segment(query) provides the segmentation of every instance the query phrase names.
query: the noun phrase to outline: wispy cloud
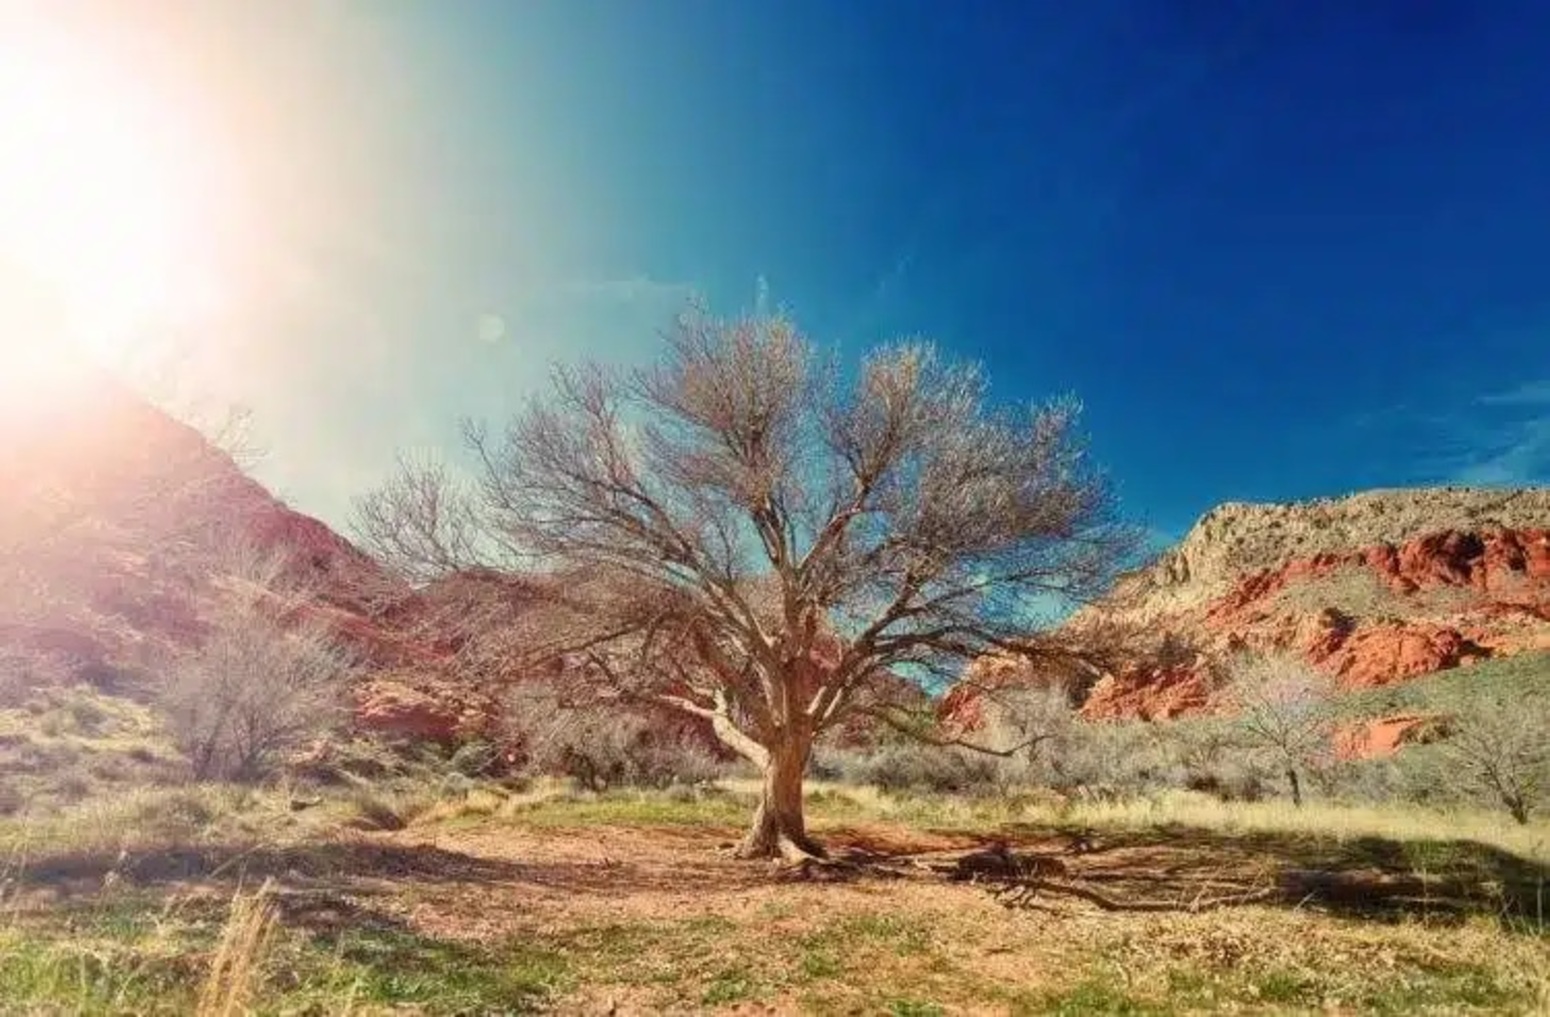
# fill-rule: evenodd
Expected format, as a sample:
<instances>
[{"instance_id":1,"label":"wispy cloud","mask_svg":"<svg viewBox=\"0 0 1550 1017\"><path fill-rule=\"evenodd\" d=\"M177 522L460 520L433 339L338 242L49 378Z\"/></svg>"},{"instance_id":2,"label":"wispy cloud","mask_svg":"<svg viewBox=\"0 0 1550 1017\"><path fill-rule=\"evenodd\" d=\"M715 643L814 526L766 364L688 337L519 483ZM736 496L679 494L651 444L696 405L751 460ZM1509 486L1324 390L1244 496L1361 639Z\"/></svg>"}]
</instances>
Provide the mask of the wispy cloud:
<instances>
[{"instance_id":1,"label":"wispy cloud","mask_svg":"<svg viewBox=\"0 0 1550 1017\"><path fill-rule=\"evenodd\" d=\"M1499 392L1488 393L1477 398L1472 430L1479 443L1458 471L1457 479L1466 484L1521 486L1550 483L1550 379L1536 379Z\"/></svg>"},{"instance_id":2,"label":"wispy cloud","mask_svg":"<svg viewBox=\"0 0 1550 1017\"><path fill-rule=\"evenodd\" d=\"M1538 420L1522 422L1514 427L1505 447L1491 453L1464 467L1456 478L1462 483L1476 485L1525 486L1550 484L1550 417Z\"/></svg>"},{"instance_id":3,"label":"wispy cloud","mask_svg":"<svg viewBox=\"0 0 1550 1017\"><path fill-rule=\"evenodd\" d=\"M1514 487L1550 484L1550 378L1531 378L1512 385L1452 399L1425 398L1374 408L1345 419L1341 431L1352 453L1372 463L1374 484L1423 484Z\"/></svg>"},{"instance_id":4,"label":"wispy cloud","mask_svg":"<svg viewBox=\"0 0 1550 1017\"><path fill-rule=\"evenodd\" d=\"M1506 389L1480 394L1459 409L1416 416L1414 425L1430 432L1429 453L1421 460L1432 480L1448 483L1485 486L1530 486L1550 483L1550 379L1532 379Z\"/></svg>"},{"instance_id":5,"label":"wispy cloud","mask_svg":"<svg viewBox=\"0 0 1550 1017\"><path fill-rule=\"evenodd\" d=\"M1483 405L1494 406L1538 407L1550 409L1550 379L1540 379L1526 382L1513 388L1501 392L1491 393L1480 397L1477 402Z\"/></svg>"}]
</instances>

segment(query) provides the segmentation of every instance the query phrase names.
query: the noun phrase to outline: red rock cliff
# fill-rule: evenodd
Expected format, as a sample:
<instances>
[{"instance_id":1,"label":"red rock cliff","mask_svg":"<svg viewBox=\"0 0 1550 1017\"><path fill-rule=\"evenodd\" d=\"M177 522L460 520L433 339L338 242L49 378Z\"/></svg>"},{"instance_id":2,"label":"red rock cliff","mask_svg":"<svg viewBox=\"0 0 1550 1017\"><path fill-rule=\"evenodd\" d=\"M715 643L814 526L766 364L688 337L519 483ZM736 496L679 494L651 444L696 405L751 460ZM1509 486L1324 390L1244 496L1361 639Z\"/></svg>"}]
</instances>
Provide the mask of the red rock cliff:
<instances>
[{"instance_id":1,"label":"red rock cliff","mask_svg":"<svg viewBox=\"0 0 1550 1017\"><path fill-rule=\"evenodd\" d=\"M1078 627L1100 620L1120 623L1139 635L1129 662L1106 674L1092 687L1082 711L1089 718L1167 718L1206 710L1221 663L1238 650L1298 654L1351 687L1382 685L1494 657L1550 648L1550 488L1506 491L1447 488L1373 492L1297 505L1224 505L1207 514L1178 546L1120 583L1110 597L1070 621Z\"/></svg>"}]
</instances>

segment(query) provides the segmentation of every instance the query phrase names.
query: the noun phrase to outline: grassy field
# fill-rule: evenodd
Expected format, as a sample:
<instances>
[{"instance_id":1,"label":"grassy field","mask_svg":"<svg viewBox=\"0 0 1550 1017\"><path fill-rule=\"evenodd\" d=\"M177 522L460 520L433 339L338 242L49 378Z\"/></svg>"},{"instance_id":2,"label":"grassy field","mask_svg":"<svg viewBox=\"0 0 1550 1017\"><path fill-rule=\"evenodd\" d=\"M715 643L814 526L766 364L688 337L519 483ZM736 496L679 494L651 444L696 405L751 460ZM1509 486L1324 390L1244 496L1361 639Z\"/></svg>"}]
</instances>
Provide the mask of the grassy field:
<instances>
[{"instance_id":1,"label":"grassy field","mask_svg":"<svg viewBox=\"0 0 1550 1017\"><path fill-rule=\"evenodd\" d=\"M802 1012L839 1014L1309 1012L1382 1013L1544 1013L1550 1006L1550 823L1518 827L1492 815L1223 803L1188 794L1129 804L1063 806L1042 795L985 799L885 795L872 789L816 785L810 795L814 828L847 865L800 872L732 860L726 852L750 806L749 787L734 782L716 789L582 795L548 784L517 794L483 786L441 798L343 793L298 811L284 794L196 788L143 791L61 808L50 817L0 820L0 1008L7 1012L173 1013ZM1094 889L1118 911L1052 888L1018 909L1002 906L986 885L949 881L937 870L997 837L1065 869L1053 885ZM1241 890L1259 890L1257 903L1211 909L1200 906Z\"/></svg>"}]
</instances>

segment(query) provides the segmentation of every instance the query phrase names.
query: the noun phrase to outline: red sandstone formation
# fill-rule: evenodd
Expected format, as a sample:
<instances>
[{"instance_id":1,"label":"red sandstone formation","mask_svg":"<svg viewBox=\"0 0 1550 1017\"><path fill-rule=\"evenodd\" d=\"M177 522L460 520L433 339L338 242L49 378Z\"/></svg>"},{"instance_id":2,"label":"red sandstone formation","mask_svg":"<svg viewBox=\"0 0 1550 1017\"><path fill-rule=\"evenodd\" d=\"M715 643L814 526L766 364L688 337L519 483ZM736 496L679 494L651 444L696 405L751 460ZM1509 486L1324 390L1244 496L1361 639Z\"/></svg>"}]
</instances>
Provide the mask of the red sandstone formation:
<instances>
[{"instance_id":1,"label":"red sandstone formation","mask_svg":"<svg viewBox=\"0 0 1550 1017\"><path fill-rule=\"evenodd\" d=\"M1435 489L1373 492L1336 501L1287 506L1226 505L1206 515L1177 548L1121 582L1109 599L1070 621L1074 629L1103 620L1138 633L1132 659L1109 672L1093 686L1082 709L1087 718L1167 718L1208 710L1219 667L1236 651L1291 653L1336 676L1346 688L1380 686L1490 658L1550 648L1550 490L1499 491ZM973 715L973 683L948 697L952 716Z\"/></svg>"}]
</instances>

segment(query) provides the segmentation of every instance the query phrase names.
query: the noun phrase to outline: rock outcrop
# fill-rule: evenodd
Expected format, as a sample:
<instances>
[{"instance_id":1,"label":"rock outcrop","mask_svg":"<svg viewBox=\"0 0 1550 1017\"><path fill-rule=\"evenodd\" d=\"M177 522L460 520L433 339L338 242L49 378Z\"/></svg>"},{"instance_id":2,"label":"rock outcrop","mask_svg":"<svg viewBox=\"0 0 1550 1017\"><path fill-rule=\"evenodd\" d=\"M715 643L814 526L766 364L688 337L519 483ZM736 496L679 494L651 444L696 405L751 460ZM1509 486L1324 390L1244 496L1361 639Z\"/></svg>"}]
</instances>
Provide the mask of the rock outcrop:
<instances>
[{"instance_id":1,"label":"rock outcrop","mask_svg":"<svg viewBox=\"0 0 1550 1017\"><path fill-rule=\"evenodd\" d=\"M1442 488L1375 491L1344 498L1289 505L1225 504L1206 514L1178 546L1119 582L1109 597L1069 620L1072 631L1101 623L1135 635L1127 660L1098 679L1084 699L1083 712L1088 718L1167 718L1209 710L1226 660L1241 651L1297 654L1350 687L1380 686L1494 657L1550 648L1550 489L1494 490Z\"/></svg>"}]
</instances>

